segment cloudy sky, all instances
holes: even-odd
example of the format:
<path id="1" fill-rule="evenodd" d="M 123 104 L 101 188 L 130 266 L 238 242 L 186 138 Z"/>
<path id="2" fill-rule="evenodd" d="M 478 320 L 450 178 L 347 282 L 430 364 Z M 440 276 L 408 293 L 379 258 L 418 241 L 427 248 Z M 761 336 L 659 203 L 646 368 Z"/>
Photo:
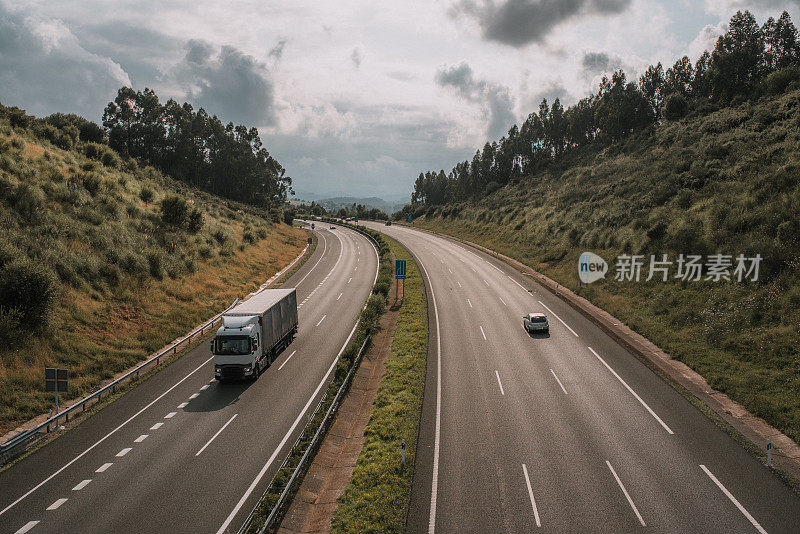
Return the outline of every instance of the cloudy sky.
<path id="1" fill-rule="evenodd" d="M 455 162 L 468 158 L 488 139 L 497 139 L 536 108 L 543 97 L 570 104 L 594 90 L 603 74 L 621 68 L 634 77 L 654 62 L 670 63 L 687 53 L 693 60 L 717 38 L 736 9 L 749 8 L 761 22 L 785 9 L 800 22 L 800 0 L 457 0 L 400 2 L 350 0 L 273 2 L 269 0 L 212 1 L 208 0 L 137 1 L 87 0 L 0 0 L 0 101 L 40 116 L 59 111 L 77 113 L 99 122 L 105 105 L 122 85 L 153 88 L 163 100 L 171 97 L 200 106 L 224 120 L 258 127 L 267 148 L 286 167 L 298 192 L 392 197 L 409 194 L 420 170 L 451 168 Z"/>

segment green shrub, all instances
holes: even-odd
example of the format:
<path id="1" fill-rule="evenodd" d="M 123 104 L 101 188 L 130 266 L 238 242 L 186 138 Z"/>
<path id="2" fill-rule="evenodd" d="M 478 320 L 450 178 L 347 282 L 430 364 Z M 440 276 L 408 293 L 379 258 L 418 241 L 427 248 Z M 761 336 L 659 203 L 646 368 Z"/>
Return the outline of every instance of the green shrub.
<path id="1" fill-rule="evenodd" d="M 202 212 L 197 208 L 193 208 L 189 214 L 188 219 L 188 223 L 187 227 L 188 231 L 192 233 L 196 233 L 200 231 L 204 224 L 204 218 Z"/>
<path id="2" fill-rule="evenodd" d="M 122 257 L 119 264 L 123 271 L 131 275 L 138 276 L 145 276 L 149 271 L 149 262 L 142 256 L 133 252 L 129 252 Z"/>
<path id="3" fill-rule="evenodd" d="M 252 233 L 248 230 L 248 231 L 243 232 L 243 241 L 244 241 L 251 245 L 255 243 L 256 241 L 254 234 Z"/>
<path id="4" fill-rule="evenodd" d="M 115 152 L 109 149 L 104 152 L 101 157 L 101 163 L 106 167 L 112 168 L 116 168 L 121 165 L 121 161 Z"/>
<path id="5" fill-rule="evenodd" d="M 23 324 L 23 317 L 19 310 L 15 308 L 7 308 L 0 305 L 0 347 L 7 349 L 13 348 L 16 344 L 24 338 L 26 334 L 26 330 Z"/>
<path id="6" fill-rule="evenodd" d="M 148 187 L 143 187 L 139 193 L 139 197 L 145 205 L 152 201 L 154 197 L 154 193 L 152 189 Z"/>
<path id="7" fill-rule="evenodd" d="M 32 220 L 38 217 L 40 211 L 44 205 L 45 200 L 45 196 L 41 188 L 35 185 L 31 185 L 28 183 L 22 183 L 16 189 L 14 196 L 14 206 L 19 213 L 28 220 Z"/>
<path id="8" fill-rule="evenodd" d="M 92 172 L 88 172 L 82 176 L 82 184 L 89 194 L 94 197 L 100 190 L 102 186 L 102 181 L 96 173 Z M 84 166 L 85 171 L 87 166 Z"/>
<path id="9" fill-rule="evenodd" d="M 171 195 L 161 200 L 161 218 L 164 223 L 172 226 L 179 227 L 183 226 L 188 222 L 189 214 L 189 205 L 184 199 L 176 195 Z"/>
<path id="10" fill-rule="evenodd" d="M 164 273 L 164 261 L 163 257 L 160 253 L 156 252 L 151 252 L 147 254 L 147 261 L 150 275 L 157 280 L 163 279 Z"/>
<path id="11" fill-rule="evenodd" d="M 7 310 L 15 309 L 18 313 L 22 323 L 33 329 L 45 326 L 49 323 L 58 294 L 58 283 L 52 273 L 41 266 L 25 260 L 18 260 L 4 267 L 0 273 L 0 306 Z"/>

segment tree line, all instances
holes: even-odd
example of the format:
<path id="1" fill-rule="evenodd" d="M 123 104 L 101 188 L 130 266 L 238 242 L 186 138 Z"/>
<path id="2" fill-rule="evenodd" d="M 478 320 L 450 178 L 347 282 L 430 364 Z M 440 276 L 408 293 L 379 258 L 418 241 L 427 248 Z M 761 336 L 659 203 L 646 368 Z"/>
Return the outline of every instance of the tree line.
<path id="1" fill-rule="evenodd" d="M 106 106 L 103 116 L 103 124 L 108 134 L 108 145 L 124 156 L 136 158 L 175 178 L 219 196 L 262 207 L 272 207 L 284 202 L 291 185 L 291 179 L 283 168 L 262 145 L 257 129 L 230 123 L 225 124 L 216 116 L 210 116 L 202 107 L 195 112 L 190 103 L 179 104 L 173 98 L 162 104 L 153 90 L 135 91 L 129 87 L 122 87 L 115 99 Z"/>
<path id="2" fill-rule="evenodd" d="M 686 55 L 665 71 L 661 63 L 649 67 L 636 83 L 628 80 L 622 69 L 603 79 L 596 93 L 565 109 L 557 98 L 550 106 L 544 98 L 537 112 L 531 113 L 519 128 L 516 124 L 497 142 L 488 142 L 471 159 L 456 164 L 449 173 L 430 171 L 419 174 L 411 197 L 412 205 L 405 208 L 406 212 L 420 205 L 440 205 L 479 198 L 535 172 L 579 148 L 595 144 L 609 144 L 665 121 L 678 120 L 691 113 L 706 113 L 756 97 L 778 94 L 800 86 L 800 41 L 797 30 L 786 11 L 776 20 L 770 17 L 761 28 L 750 11 L 739 11 L 731 18 L 727 32 L 719 37 L 712 52 L 705 51 L 694 64 Z"/>

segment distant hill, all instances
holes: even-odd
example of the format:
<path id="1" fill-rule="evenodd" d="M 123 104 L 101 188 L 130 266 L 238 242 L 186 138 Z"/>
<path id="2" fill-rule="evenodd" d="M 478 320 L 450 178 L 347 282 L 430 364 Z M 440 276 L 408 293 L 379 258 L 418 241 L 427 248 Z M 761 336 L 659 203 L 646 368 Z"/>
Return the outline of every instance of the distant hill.
<path id="1" fill-rule="evenodd" d="M 297 196 L 298 199 L 302 198 L 302 200 L 291 201 L 294 203 L 301 203 L 305 201 L 311 202 L 312 200 L 321 205 L 328 211 L 336 211 L 344 207 L 350 208 L 353 204 L 366 206 L 364 207 L 368 209 L 378 209 L 389 215 L 401 209 L 406 203 L 401 201 L 395 202 L 388 201 L 382 198 L 376 197 L 361 198 L 346 196 L 327 198 L 322 198 L 310 199 Z"/>

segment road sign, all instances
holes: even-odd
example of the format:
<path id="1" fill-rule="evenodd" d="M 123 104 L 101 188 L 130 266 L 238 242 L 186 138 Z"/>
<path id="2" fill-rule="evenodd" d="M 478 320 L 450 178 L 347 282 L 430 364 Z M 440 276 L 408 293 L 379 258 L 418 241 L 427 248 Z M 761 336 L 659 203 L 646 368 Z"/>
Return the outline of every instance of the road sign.
<path id="1" fill-rule="evenodd" d="M 396 260 L 395 267 L 395 278 L 399 280 L 400 279 L 406 279 L 406 260 Z"/>
<path id="2" fill-rule="evenodd" d="M 354 219 L 355 223 L 359 222 L 358 221 L 358 216 L 355 216 Z"/>
<path id="3" fill-rule="evenodd" d="M 47 392 L 67 392 L 68 388 L 68 369 L 47 368 L 45 369 L 46 389 Z"/>

